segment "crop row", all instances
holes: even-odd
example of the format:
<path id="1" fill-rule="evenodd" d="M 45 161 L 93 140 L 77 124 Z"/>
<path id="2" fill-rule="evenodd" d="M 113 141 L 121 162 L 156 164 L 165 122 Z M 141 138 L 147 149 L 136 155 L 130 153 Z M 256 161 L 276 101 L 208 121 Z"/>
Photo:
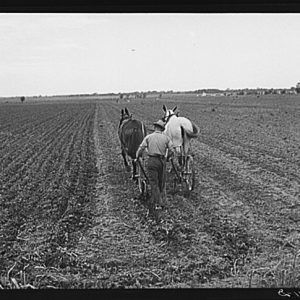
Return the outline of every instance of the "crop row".
<path id="1" fill-rule="evenodd" d="M 1 158 L 0 197 L 1 224 L 0 235 L 1 239 L 0 250 L 0 273 L 4 274 L 8 267 L 17 261 L 18 265 L 15 269 L 22 269 L 22 258 L 40 249 L 39 257 L 43 257 L 42 247 L 45 251 L 47 247 L 55 252 L 57 247 L 64 246 L 76 240 L 76 231 L 88 224 L 89 213 L 94 195 L 95 180 L 97 175 L 93 137 L 94 111 L 94 104 L 63 104 L 54 104 L 22 105 L 3 106 L 0 128 L 3 145 L 0 151 Z M 57 245 L 51 249 L 50 245 Z M 38 246 L 37 240 L 41 240 Z M 49 263 L 55 264 L 55 260 Z"/>

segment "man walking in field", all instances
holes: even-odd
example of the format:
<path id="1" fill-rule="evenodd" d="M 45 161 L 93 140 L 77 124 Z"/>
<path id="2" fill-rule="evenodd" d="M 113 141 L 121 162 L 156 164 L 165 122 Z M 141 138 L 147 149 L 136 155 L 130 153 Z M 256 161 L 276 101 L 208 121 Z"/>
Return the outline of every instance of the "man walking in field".
<path id="1" fill-rule="evenodd" d="M 165 175 L 166 159 L 173 155 L 174 151 L 174 147 L 172 142 L 170 138 L 163 133 L 165 129 L 164 122 L 160 120 L 154 123 L 154 132 L 146 136 L 140 145 L 137 151 L 136 156 L 138 160 L 142 155 L 145 149 L 147 148 L 148 156 L 148 162 L 147 167 L 149 180 L 151 188 L 151 197 L 150 204 L 153 209 L 156 204 L 163 205 L 162 200 L 162 195 L 165 190 L 165 183 L 166 177 Z M 168 149 L 168 155 L 166 154 Z"/>

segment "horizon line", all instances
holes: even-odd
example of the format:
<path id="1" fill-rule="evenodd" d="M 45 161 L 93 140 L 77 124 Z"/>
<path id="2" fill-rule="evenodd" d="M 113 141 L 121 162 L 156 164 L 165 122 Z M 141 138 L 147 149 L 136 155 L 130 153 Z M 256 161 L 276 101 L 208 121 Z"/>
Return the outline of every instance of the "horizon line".
<path id="1" fill-rule="evenodd" d="M 197 89 L 185 90 L 155 90 L 139 91 L 135 90 L 135 91 L 124 92 L 124 91 L 115 92 L 109 91 L 111 92 L 85 92 L 71 93 L 51 94 L 47 94 L 41 95 L 43 94 L 25 95 L 26 94 L 19 95 L 1 96 L 0 94 L 0 98 L 16 98 L 24 96 L 25 97 L 52 97 L 75 96 L 79 96 L 83 95 L 88 96 L 92 96 L 111 95 L 109 94 L 116 95 L 124 94 L 149 93 L 190 93 L 205 90 L 217 90 L 221 92 L 231 91 L 254 90 L 289 90 L 294 88 L 296 89 L 297 84 L 296 86 L 288 87 L 259 87 L 253 88 L 249 87 L 239 88 L 226 88 L 226 89 L 214 87 L 201 88 Z"/>

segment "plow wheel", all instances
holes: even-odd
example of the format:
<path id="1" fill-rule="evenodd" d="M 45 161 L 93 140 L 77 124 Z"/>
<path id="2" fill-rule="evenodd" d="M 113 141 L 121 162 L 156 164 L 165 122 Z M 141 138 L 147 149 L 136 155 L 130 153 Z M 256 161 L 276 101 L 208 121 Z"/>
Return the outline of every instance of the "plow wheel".
<path id="1" fill-rule="evenodd" d="M 177 183 L 178 185 L 177 180 L 176 177 L 173 181 L 172 191 L 174 195 L 175 194 L 177 190 Z"/>
<path id="2" fill-rule="evenodd" d="M 138 184 L 139 190 L 142 196 L 145 196 L 147 193 L 147 185 L 145 181 L 146 180 L 144 180 L 140 178 L 138 180 Z"/>
<path id="3" fill-rule="evenodd" d="M 137 180 L 139 191 L 141 195 L 141 196 L 146 197 L 148 192 L 148 189 L 146 179 L 141 168 L 139 164 L 137 164 L 137 171 L 138 177 L 137 175 Z"/>
<path id="4" fill-rule="evenodd" d="M 183 173 L 183 190 L 186 196 L 190 196 L 191 191 L 194 189 L 195 183 L 195 173 L 192 156 L 187 156 Z"/>

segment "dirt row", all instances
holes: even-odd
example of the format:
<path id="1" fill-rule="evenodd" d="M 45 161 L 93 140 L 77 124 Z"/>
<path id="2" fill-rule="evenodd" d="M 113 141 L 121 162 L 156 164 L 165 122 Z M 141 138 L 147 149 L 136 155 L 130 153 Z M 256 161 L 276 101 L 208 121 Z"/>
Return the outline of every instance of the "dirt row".
<path id="1" fill-rule="evenodd" d="M 79 103 L 33 105 L 23 112 L 11 106 L 6 107 L 12 114 L 19 115 L 18 122 L 8 117 L 0 125 L 0 139 L 4 141 L 1 181 L 6 185 L 0 191 L 2 225 L 0 235 L 5 237 L 5 244 L 0 244 L 2 268 L 0 275 L 0 284 L 4 287 L 15 287 L 14 278 L 22 287 L 53 288 L 107 288 L 250 287 L 264 287 L 295 286 L 300 281 L 299 245 L 299 147 L 297 99 L 288 98 L 284 104 L 280 99 L 265 98 L 261 99 L 187 99 L 137 100 L 126 104 L 108 100 Z M 193 120 L 200 128 L 200 136 L 192 142 L 196 176 L 196 187 L 189 198 L 183 196 L 182 192 L 173 193 L 172 186 L 173 173 L 167 173 L 167 206 L 161 213 L 159 223 L 148 214 L 147 201 L 139 197 L 138 189 L 124 168 L 117 132 L 121 109 L 127 106 L 134 117 L 144 122 L 150 130 L 154 121 L 162 117 L 162 103 L 171 107 L 178 106 L 181 114 Z"/>
<path id="2" fill-rule="evenodd" d="M 1 208 L 0 279 L 1 286 L 7 288 L 34 288 L 59 287 L 66 283 L 60 279 L 60 275 L 66 267 L 73 264 L 73 257 L 65 250 L 75 244 L 78 231 L 82 231 L 89 223 L 91 216 L 90 207 L 92 203 L 96 168 L 93 137 L 94 111 L 93 104 L 81 105 L 60 105 L 50 104 L 48 105 L 36 105 L 21 107 L 16 106 L 12 111 L 16 118 L 9 123 L 1 123 L 1 128 L 10 128 L 11 135 L 10 140 L 2 150 L 5 158 L 2 162 L 0 201 Z"/>
<path id="3" fill-rule="evenodd" d="M 201 201 L 194 199 L 187 199 L 180 195 L 171 195 L 169 190 L 167 209 L 162 212 L 161 224 L 157 222 L 148 215 L 147 204 L 142 202 L 138 197 L 138 192 L 130 178 L 130 174 L 126 173 L 121 158 L 118 138 L 116 134 L 117 130 L 118 108 L 103 104 L 98 106 L 94 131 L 97 153 L 99 174 L 97 186 L 98 195 L 95 210 L 98 216 L 93 227 L 78 245 L 81 253 L 88 258 L 88 264 L 94 266 L 95 270 L 94 277 L 86 279 L 91 286 L 112 287 L 194 287 L 209 286 L 212 279 L 218 280 L 232 276 L 232 270 L 235 259 L 241 254 L 245 258 L 248 249 L 254 243 L 242 227 L 242 224 L 230 224 L 231 220 L 222 219 L 218 211 L 212 212 L 214 206 L 211 202 L 211 198 L 202 197 Z M 218 229 L 223 226 L 227 227 L 227 238 L 229 246 L 226 248 L 222 242 L 216 242 Z"/>
<path id="4" fill-rule="evenodd" d="M 264 153 L 265 144 L 260 148 L 252 148 L 252 139 L 237 147 L 235 136 L 226 139 L 215 131 L 202 135 L 192 143 L 197 172 L 198 185 L 189 200 L 179 194 L 171 195 L 172 190 L 168 189 L 168 208 L 162 213 L 163 224 L 156 226 L 146 221 L 146 229 L 156 242 L 164 241 L 163 247 L 160 246 L 166 261 L 173 264 L 177 278 L 176 282 L 163 281 L 162 286 L 244 286 L 266 286 L 276 284 L 275 275 L 262 280 L 266 272 L 283 263 L 283 258 L 290 263 L 295 257 L 299 243 L 298 234 L 298 217 L 299 173 L 288 157 L 283 156 L 279 164 L 276 156 Z M 131 201 L 137 193 L 135 189 L 129 193 L 133 183 L 123 181 L 122 167 L 115 162 L 121 163 L 121 158 L 117 152 L 118 142 L 116 134 L 116 127 L 120 106 L 115 104 L 102 104 L 100 110 L 106 111 L 101 119 L 106 133 L 110 138 L 108 143 L 103 142 L 110 150 L 106 159 L 113 156 L 116 161 L 110 165 L 106 184 L 118 187 L 112 193 L 114 200 L 122 196 L 123 201 Z M 136 118 L 143 119 L 147 126 L 151 126 L 151 122 L 159 117 L 160 103 L 153 103 L 145 108 L 145 104 L 128 106 Z M 130 213 L 135 212 L 139 217 L 139 208 L 144 207 L 141 202 L 132 201 L 137 205 Z M 195 118 L 191 111 L 197 111 L 189 107 L 185 114 Z M 157 273 L 164 274 L 165 268 L 161 265 Z M 225 125 L 234 130 L 231 122 Z M 292 267 L 287 262 L 285 268 Z M 107 133 L 107 128 L 111 128 L 111 132 Z M 245 134 L 242 127 L 241 135 Z M 110 204 L 115 207 L 114 201 Z M 103 136 L 102 141 L 107 139 Z"/>

